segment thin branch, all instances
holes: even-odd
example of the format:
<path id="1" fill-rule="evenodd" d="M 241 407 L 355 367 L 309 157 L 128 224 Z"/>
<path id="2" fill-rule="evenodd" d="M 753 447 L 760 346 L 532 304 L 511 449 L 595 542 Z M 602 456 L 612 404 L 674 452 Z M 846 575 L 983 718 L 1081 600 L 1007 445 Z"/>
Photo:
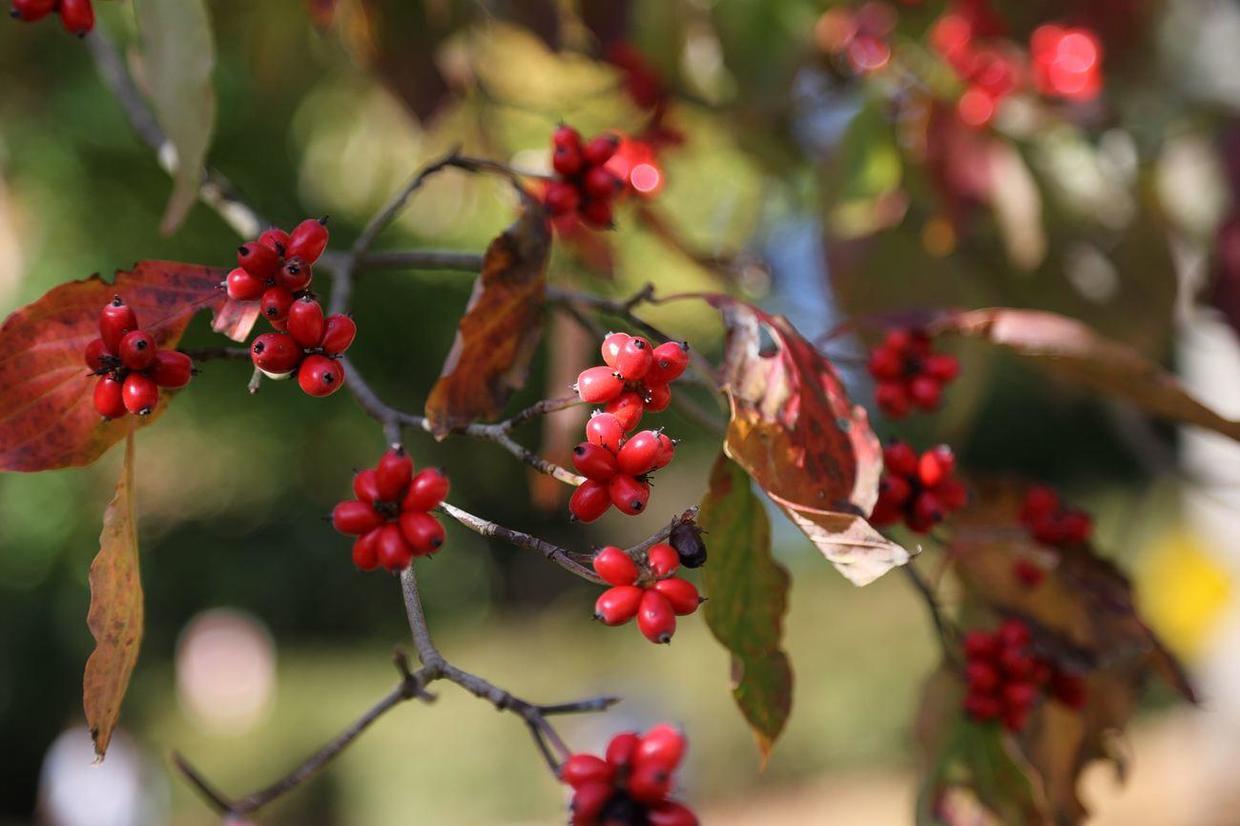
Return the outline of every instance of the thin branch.
<path id="1" fill-rule="evenodd" d="M 357 263 L 357 270 L 450 270 L 455 271 L 478 272 L 482 269 L 483 255 L 474 253 L 447 251 L 416 250 L 412 251 L 375 252 L 362 257 Z"/>
<path id="2" fill-rule="evenodd" d="M 955 667 L 959 665 L 954 642 L 957 636 L 957 632 L 944 615 L 934 590 L 915 568 L 911 561 L 900 567 L 918 592 L 926 606 L 935 627 L 944 660 Z"/>
<path id="3" fill-rule="evenodd" d="M 250 360 L 251 356 L 248 348 L 243 347 L 209 346 L 208 347 L 188 348 L 181 351 L 195 361 L 224 360 Z"/>
<path id="4" fill-rule="evenodd" d="M 465 527 L 483 536 L 497 538 L 515 546 L 537 552 L 577 576 L 597 584 L 607 584 L 592 569 L 589 564 L 590 556 L 569 551 L 537 537 L 508 528 L 474 515 L 446 502 L 441 505 L 443 511 Z"/>

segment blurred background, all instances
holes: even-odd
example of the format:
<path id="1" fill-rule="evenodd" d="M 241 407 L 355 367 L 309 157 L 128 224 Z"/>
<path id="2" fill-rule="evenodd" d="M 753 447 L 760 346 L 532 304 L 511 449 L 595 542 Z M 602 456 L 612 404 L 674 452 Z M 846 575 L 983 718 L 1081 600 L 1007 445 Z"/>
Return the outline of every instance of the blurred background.
<path id="1" fill-rule="evenodd" d="M 562 236 L 551 265 L 551 282 L 623 296 L 652 280 L 661 292 L 726 288 L 788 316 L 810 339 L 859 314 L 941 306 L 1027 305 L 1070 314 L 1180 370 L 1196 393 L 1230 416 L 1240 415 L 1236 324 L 1240 319 L 1240 222 L 1231 217 L 1240 175 L 1240 6 L 1226 0 L 1097 0 L 827 4 L 821 0 L 221 1 L 209 3 L 217 39 L 219 116 L 210 159 L 264 215 L 286 228 L 306 215 L 331 214 L 334 248 L 344 248 L 408 173 L 453 146 L 534 171 L 548 168 L 549 134 L 557 123 L 625 133 L 633 188 L 611 234 Z M 315 402 L 283 384 L 247 395 L 248 366 L 211 362 L 160 422 L 137 437 L 147 633 L 117 736 L 105 764 L 94 766 L 80 707 L 81 668 L 89 651 L 87 569 L 120 462 L 115 450 L 91 468 L 0 478 L 0 824 L 208 824 L 217 820 L 169 770 L 168 753 L 181 750 L 227 792 L 240 794 L 282 774 L 391 687 L 390 651 L 408 635 L 393 578 L 353 571 L 347 542 L 321 520 L 383 447 L 379 432 L 346 394 Z M 603 692 L 626 698 L 612 714 L 565 721 L 562 731 L 576 748 L 599 749 L 613 732 L 670 718 L 691 732 L 684 792 L 709 824 L 911 823 L 917 754 L 908 731 L 922 683 L 938 656 L 922 606 L 899 576 L 853 589 L 779 515 L 773 515 L 777 555 L 794 575 L 785 635 L 797 678 L 792 719 L 765 770 L 730 696 L 727 657 L 695 616 L 666 648 L 588 621 L 595 590 L 541 559 L 449 525 L 446 551 L 418 568 L 438 644 L 448 657 L 525 697 L 551 702 Z M 1146 617 L 1201 681 L 1203 708 L 1189 711 L 1155 688 L 1129 735 L 1130 774 L 1122 789 L 1108 770 L 1088 773 L 1085 797 L 1101 824 L 1240 824 L 1234 766 L 1240 741 L 1240 619 L 1235 592 L 1240 471 L 1234 444 L 1158 424 L 987 348 L 969 345 L 942 412 L 900 427 L 914 443 L 949 440 L 969 472 L 1018 474 L 1054 483 L 1098 517 L 1098 543 L 1133 575 Z M 97 78 L 89 52 L 50 21 L 32 25 L 0 24 L 0 311 L 6 314 L 58 283 L 155 257 L 226 266 L 239 239 L 204 206 L 171 238 L 157 232 L 170 184 Z M 546 824 L 562 822 L 563 793 L 536 758 L 521 726 L 446 685 L 436 705 L 397 708 L 319 778 L 262 815 L 271 824 Z M 662 422 L 685 442 L 642 519 L 609 515 L 588 529 L 568 525 L 560 492 L 491 445 L 410 435 L 417 462 L 447 466 L 459 506 L 570 547 L 633 542 L 700 497 L 718 439 L 669 410 Z M 417 410 L 438 373 L 472 286 L 468 272 L 369 274 L 353 300 L 362 334 L 351 354 L 388 400 Z M 513 216 L 512 194 L 493 181 L 446 172 L 420 193 L 380 246 L 479 251 Z M 577 370 L 595 360 L 594 343 L 568 318 L 552 314 L 529 384 L 512 406 L 565 392 Z M 715 357 L 721 330 L 705 309 L 677 303 L 645 314 Z M 869 399 L 861 339 L 846 334 L 828 342 L 857 400 Z M 549 455 L 563 455 L 580 424 L 567 412 L 520 435 Z M 960 65 L 946 14 L 971 20 L 973 40 L 1000 55 L 981 67 Z M 1082 34 L 1047 76 L 1033 34 L 1050 22 Z M 126 47 L 135 37 L 128 3 L 98 2 L 99 25 Z M 200 317 L 183 344 L 217 343 Z"/>

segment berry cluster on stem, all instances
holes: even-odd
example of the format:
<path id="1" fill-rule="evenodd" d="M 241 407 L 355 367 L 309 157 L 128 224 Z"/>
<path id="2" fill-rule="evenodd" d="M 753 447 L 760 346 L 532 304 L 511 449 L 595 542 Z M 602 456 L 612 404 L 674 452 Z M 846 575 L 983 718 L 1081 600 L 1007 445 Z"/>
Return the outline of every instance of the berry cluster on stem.
<path id="1" fill-rule="evenodd" d="M 84 359 L 92 374 L 99 377 L 94 390 L 93 403 L 97 412 L 106 419 L 120 418 L 129 413 L 144 416 L 149 415 L 159 403 L 159 387 L 174 389 L 187 385 L 193 374 L 193 365 L 189 356 L 174 350 L 160 350 L 151 334 L 140 329 L 135 311 L 117 294 L 101 311 L 99 325 L 100 337 L 87 344 Z"/>
<path id="2" fill-rule="evenodd" d="M 624 732 L 612 738 L 603 757 L 584 753 L 573 754 L 560 767 L 559 778 L 573 789 L 570 807 L 572 826 L 697 826 L 698 818 L 688 807 L 670 798 L 674 785 L 674 775 L 683 758 L 687 745 L 685 736 L 672 725 L 658 724 L 642 735 L 635 732 Z"/>
<path id="3" fill-rule="evenodd" d="M 613 227 L 613 204 L 624 189 L 624 181 L 606 167 L 619 145 L 619 138 L 611 134 L 602 134 L 585 141 L 576 129 L 565 125 L 557 128 L 553 134 L 552 164 L 557 176 L 547 184 L 543 200 L 554 219 L 570 220 L 574 217 L 592 229 L 605 230 Z"/>
<path id="4" fill-rule="evenodd" d="M 1047 485 L 1033 485 L 1027 492 L 1019 517 L 1033 539 L 1043 544 L 1050 545 L 1061 549 L 1086 543 L 1092 534 L 1092 519 L 1085 511 L 1065 505 L 1056 491 Z"/>
<path id="5" fill-rule="evenodd" d="M 355 499 L 339 502 L 332 511 L 332 526 L 341 533 L 357 537 L 353 546 L 353 561 L 360 570 L 369 571 L 381 566 L 389 571 L 398 572 L 408 567 L 414 558 L 433 554 L 442 546 L 445 534 L 441 523 L 428 512 L 440 506 L 449 491 L 449 481 L 441 470 L 426 468 L 416 473 L 413 460 L 400 445 L 395 445 L 383 455 L 375 467 L 359 471 L 352 480 Z"/>
<path id="6" fill-rule="evenodd" d="M 932 339 L 925 331 L 914 329 L 896 329 L 889 333 L 883 343 L 873 350 L 868 362 L 868 370 L 877 383 L 876 402 L 884 414 L 895 419 L 906 417 L 914 408 L 931 412 L 939 406 L 943 386 L 955 379 L 959 372 L 959 363 L 954 356 L 934 352 Z"/>
<path id="7" fill-rule="evenodd" d="M 703 601 L 693 583 L 674 576 L 681 563 L 680 553 L 671 544 L 660 542 L 647 549 L 645 568 L 640 567 L 624 550 L 614 546 L 608 546 L 598 551 L 593 560 L 594 571 L 612 587 L 600 594 L 595 606 L 595 618 L 611 626 L 625 624 L 636 616 L 639 629 L 648 640 L 657 644 L 669 644 L 676 629 L 676 617 L 694 613 Z"/>
<path id="8" fill-rule="evenodd" d="M 869 520 L 876 526 L 890 525 L 903 520 L 909 529 L 919 533 L 926 533 L 950 513 L 964 507 L 967 501 L 967 491 L 962 482 L 955 477 L 955 457 L 948 445 L 938 445 L 918 455 L 907 443 L 893 441 L 884 448 L 884 470 L 879 487 L 879 497 Z"/>
<path id="9" fill-rule="evenodd" d="M 94 28 L 95 18 L 92 0 L 12 0 L 10 14 L 12 18 L 26 22 L 34 22 L 48 16 L 54 12 L 58 14 L 65 31 L 82 38 Z"/>

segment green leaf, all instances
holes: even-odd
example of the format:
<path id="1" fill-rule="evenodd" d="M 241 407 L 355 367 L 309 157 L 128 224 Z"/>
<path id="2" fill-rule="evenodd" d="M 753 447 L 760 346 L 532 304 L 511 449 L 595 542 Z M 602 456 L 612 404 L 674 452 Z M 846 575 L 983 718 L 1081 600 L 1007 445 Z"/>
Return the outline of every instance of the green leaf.
<path id="1" fill-rule="evenodd" d="M 707 596 L 705 619 L 714 636 L 732 653 L 733 697 L 754 732 L 764 762 L 784 727 L 791 709 L 792 670 L 782 646 L 782 620 L 787 608 L 788 574 L 771 556 L 769 523 L 762 503 L 752 491 L 749 477 L 742 468 L 721 454 L 712 469 L 709 489 L 702 502 L 698 522 L 709 535 L 710 563 L 703 569 Z"/>
<path id="2" fill-rule="evenodd" d="M 161 231 L 169 235 L 179 226 L 197 199 L 215 121 L 216 99 L 211 79 L 215 64 L 215 51 L 212 30 L 205 0 L 134 0 L 135 14 L 142 42 L 143 72 L 157 119 L 177 157 L 172 167 L 174 186 L 161 223 Z"/>

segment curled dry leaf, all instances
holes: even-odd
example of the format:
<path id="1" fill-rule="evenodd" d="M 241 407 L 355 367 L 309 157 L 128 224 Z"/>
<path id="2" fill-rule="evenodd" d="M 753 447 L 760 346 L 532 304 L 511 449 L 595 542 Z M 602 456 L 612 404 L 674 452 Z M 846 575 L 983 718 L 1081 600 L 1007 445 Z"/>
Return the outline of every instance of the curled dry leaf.
<path id="1" fill-rule="evenodd" d="M 707 299 L 721 311 L 728 333 L 721 382 L 731 404 L 731 417 L 725 439 L 725 452 L 745 469 L 839 571 L 856 585 L 865 585 L 910 558 L 907 551 L 879 534 L 864 519 L 875 503 L 882 468 L 881 445 L 871 429 L 864 409 L 851 403 L 833 366 L 781 316 L 772 316 L 744 302 L 717 295 Z M 775 352 L 762 351 L 763 331 L 768 334 Z"/>
<path id="2" fill-rule="evenodd" d="M 85 714 L 97 755 L 101 760 L 106 753 L 138 655 L 143 632 L 144 613 L 134 501 L 134 456 L 133 417 L 127 417 L 129 425 L 121 477 L 104 515 L 99 552 L 90 566 L 89 579 L 91 594 L 88 625 L 97 645 L 84 666 L 83 701 Z"/>
<path id="3" fill-rule="evenodd" d="M 229 300 L 220 285 L 225 274 L 223 270 L 174 262 L 142 261 L 130 271 L 118 272 L 113 284 L 105 283 L 98 275 L 57 286 L 36 301 L 12 313 L 0 328 L 0 382 L 7 390 L 0 397 L 0 471 L 34 471 L 89 464 L 126 434 L 127 420 L 102 421 L 90 401 L 95 383 L 82 359 L 87 344 L 99 336 L 98 321 L 101 308 L 118 293 L 133 307 L 143 328 L 152 334 L 160 348 L 175 347 L 195 313 L 207 307 L 215 312 L 213 328 L 240 342 L 247 336 L 257 317 L 257 302 L 242 304 Z M 142 424 L 152 422 L 164 409 L 163 402 Z"/>
<path id="4" fill-rule="evenodd" d="M 946 314 L 933 323 L 932 331 L 978 338 L 1007 347 L 1023 355 L 1037 358 L 1066 376 L 1110 395 L 1125 399 L 1159 417 L 1216 431 L 1233 439 L 1240 440 L 1240 421 L 1225 418 L 1190 395 L 1176 377 L 1132 348 L 1100 335 L 1082 322 L 1050 312 L 1007 308 L 988 308 Z"/>
<path id="5" fill-rule="evenodd" d="M 710 536 L 710 563 L 703 569 L 708 600 L 704 606 L 705 618 L 713 634 L 732 654 L 732 681 L 734 698 L 753 731 L 764 761 L 784 727 L 791 710 L 792 673 L 788 657 L 782 649 L 782 623 L 787 608 L 788 574 L 771 556 L 769 525 L 763 504 L 751 490 L 749 478 L 743 469 L 721 454 L 712 469 L 708 491 L 701 502 L 698 523 Z"/>
<path id="6" fill-rule="evenodd" d="M 541 206 L 528 203 L 521 217 L 489 245 L 465 315 L 460 321 L 457 335 L 439 378 L 429 396 L 424 410 L 436 437 L 443 439 L 452 429 L 482 419 L 498 418 L 511 393 L 523 384 L 540 335 L 545 291 L 545 272 L 551 237 Z"/>

